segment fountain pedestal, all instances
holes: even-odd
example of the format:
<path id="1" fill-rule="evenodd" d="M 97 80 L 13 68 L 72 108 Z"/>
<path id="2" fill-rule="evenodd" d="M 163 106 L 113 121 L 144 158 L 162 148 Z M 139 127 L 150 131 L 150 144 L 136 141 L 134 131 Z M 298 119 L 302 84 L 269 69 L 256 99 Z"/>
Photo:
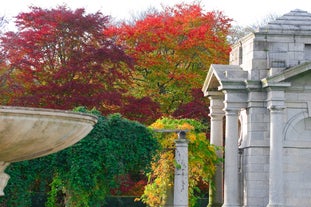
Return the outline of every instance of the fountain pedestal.
<path id="1" fill-rule="evenodd" d="M 8 181 L 10 177 L 9 175 L 4 172 L 5 168 L 11 163 L 4 162 L 1 162 L 0 165 L 0 196 L 3 196 L 4 195 L 4 191 L 3 191 L 5 187 L 6 186 Z"/>

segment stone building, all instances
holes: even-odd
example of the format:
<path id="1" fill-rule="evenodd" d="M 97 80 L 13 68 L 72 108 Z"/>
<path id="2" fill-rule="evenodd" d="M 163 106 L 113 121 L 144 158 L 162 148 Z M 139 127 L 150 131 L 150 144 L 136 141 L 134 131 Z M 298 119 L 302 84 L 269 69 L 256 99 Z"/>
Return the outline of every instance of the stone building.
<path id="1" fill-rule="evenodd" d="M 210 99 L 211 135 L 211 143 L 224 147 L 224 173 L 219 169 L 215 179 L 217 189 L 214 198 L 215 203 L 223 203 L 222 207 L 306 207 L 311 206 L 311 14 L 301 10 L 293 10 L 244 37 L 232 47 L 229 65 L 211 65 L 202 89 L 205 96 Z"/>

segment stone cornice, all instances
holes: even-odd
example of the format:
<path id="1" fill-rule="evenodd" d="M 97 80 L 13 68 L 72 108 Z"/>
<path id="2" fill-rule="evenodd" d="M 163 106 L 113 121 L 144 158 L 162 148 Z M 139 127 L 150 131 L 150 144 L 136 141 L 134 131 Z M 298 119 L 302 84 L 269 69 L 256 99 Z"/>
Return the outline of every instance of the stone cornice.
<path id="1" fill-rule="evenodd" d="M 265 84 L 268 82 L 272 83 L 272 82 L 276 83 L 281 82 L 287 81 L 286 80 L 302 74 L 306 72 L 311 70 L 311 62 L 306 62 L 306 63 L 284 70 L 280 73 L 270 77 L 268 77 L 262 80 L 263 87 L 265 87 Z"/>
<path id="2" fill-rule="evenodd" d="M 224 95 L 221 91 L 206 91 L 205 96 L 207 96 L 211 99 L 223 99 Z"/>
<path id="3" fill-rule="evenodd" d="M 262 82 L 262 87 L 264 88 L 268 88 L 274 90 L 272 89 L 283 90 L 286 88 L 291 86 L 291 83 L 289 82 L 272 82 L 266 79 L 263 79 Z"/>
<path id="4" fill-rule="evenodd" d="M 260 81 L 249 80 L 245 80 L 245 86 L 248 91 L 262 91 L 262 82 Z"/>
<path id="5" fill-rule="evenodd" d="M 230 91 L 228 90 L 235 91 L 244 91 L 246 90 L 245 81 L 222 81 L 220 87 L 219 85 L 218 90 L 220 90 L 225 91 L 223 90 Z"/>

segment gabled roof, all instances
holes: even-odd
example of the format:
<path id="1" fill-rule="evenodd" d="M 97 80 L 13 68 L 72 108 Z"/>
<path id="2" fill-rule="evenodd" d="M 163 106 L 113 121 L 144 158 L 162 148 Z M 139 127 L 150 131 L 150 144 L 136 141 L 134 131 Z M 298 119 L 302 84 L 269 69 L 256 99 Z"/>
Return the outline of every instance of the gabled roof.
<path id="1" fill-rule="evenodd" d="M 311 71 L 311 62 L 306 62 L 306 63 L 287 69 L 283 71 L 279 74 L 263 79 L 262 82 L 263 87 L 267 87 L 270 83 L 270 85 L 273 83 L 279 83 L 284 82 L 284 83 L 288 80 L 293 78 L 304 73 L 308 71 Z"/>
<path id="2" fill-rule="evenodd" d="M 247 75 L 249 74 L 245 71 L 243 71 L 241 67 L 236 65 L 228 65 L 212 64 L 207 74 L 202 90 L 205 96 L 207 96 L 207 92 L 210 91 L 216 91 L 229 88 L 232 89 L 240 89 L 245 88 L 245 84 L 244 83 L 247 79 Z"/>
<path id="3" fill-rule="evenodd" d="M 297 34 L 306 33 L 310 33 L 311 31 L 311 14 L 306 11 L 305 11 L 297 9 L 289 12 L 280 17 L 276 18 L 276 20 L 270 22 L 266 25 L 262 27 L 259 28 L 258 32 L 273 33 L 281 34 L 284 33 Z"/>

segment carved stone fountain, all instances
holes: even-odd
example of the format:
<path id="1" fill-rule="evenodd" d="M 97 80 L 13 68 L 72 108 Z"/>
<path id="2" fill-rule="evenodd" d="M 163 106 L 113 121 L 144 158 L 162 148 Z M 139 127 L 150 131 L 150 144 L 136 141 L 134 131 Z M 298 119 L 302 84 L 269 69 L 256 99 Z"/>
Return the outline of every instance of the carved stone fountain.
<path id="1" fill-rule="evenodd" d="M 20 107 L 0 106 L 0 195 L 4 195 L 3 191 L 10 177 L 4 171 L 7 166 L 11 163 L 40 157 L 54 153 L 66 148 L 74 144 L 86 136 L 93 128 L 97 121 L 96 116 L 68 111 L 45 109 L 30 108 Z"/>

